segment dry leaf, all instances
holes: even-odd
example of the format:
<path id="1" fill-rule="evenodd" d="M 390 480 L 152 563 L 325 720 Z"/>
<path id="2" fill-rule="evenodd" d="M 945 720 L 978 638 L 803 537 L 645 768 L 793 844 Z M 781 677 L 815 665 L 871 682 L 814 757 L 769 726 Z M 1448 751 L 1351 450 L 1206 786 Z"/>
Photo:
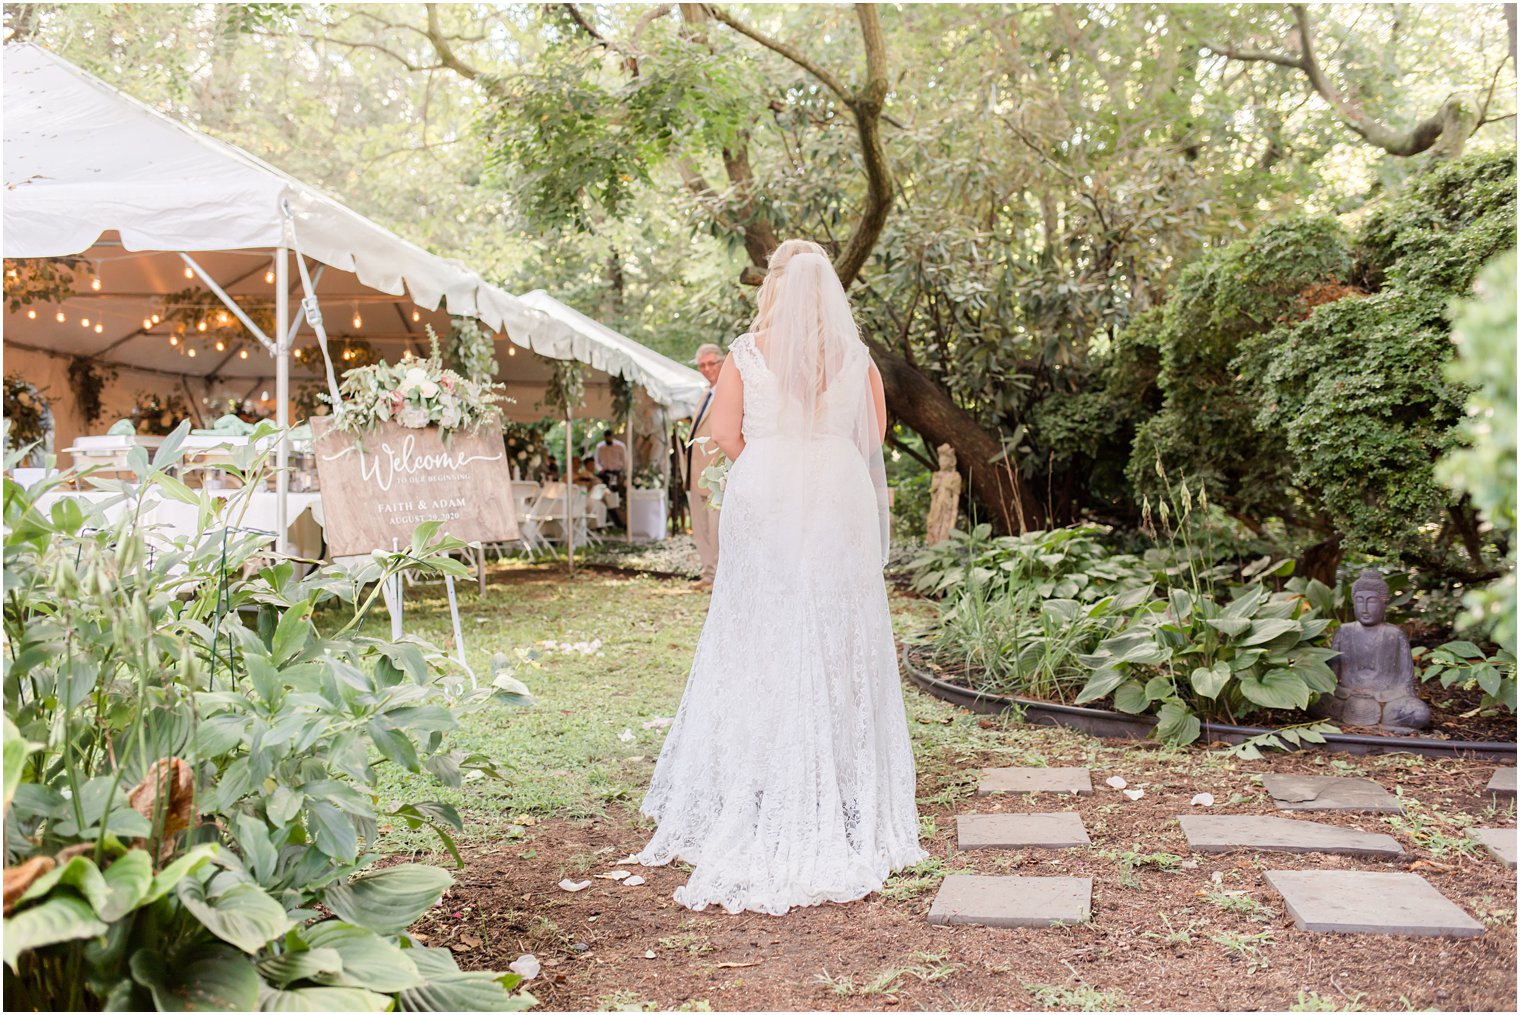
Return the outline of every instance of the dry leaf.
<path id="1" fill-rule="evenodd" d="M 144 779 L 128 792 L 128 803 L 140 814 L 151 822 L 162 821 L 162 839 L 167 840 L 188 827 L 191 821 L 194 790 L 194 777 L 190 766 L 182 759 L 165 757 L 153 763 Z"/>
<path id="2" fill-rule="evenodd" d="M 55 867 L 55 862 L 52 857 L 38 856 L 30 859 L 16 867 L 5 867 L 3 873 L 3 897 L 4 913 L 9 914 L 12 908 L 34 881 Z"/>
<path id="3" fill-rule="evenodd" d="M 729 962 L 717 964 L 715 968 L 719 969 L 742 968 L 747 968 L 761 965 L 762 963 L 758 961 L 750 962 Z"/>

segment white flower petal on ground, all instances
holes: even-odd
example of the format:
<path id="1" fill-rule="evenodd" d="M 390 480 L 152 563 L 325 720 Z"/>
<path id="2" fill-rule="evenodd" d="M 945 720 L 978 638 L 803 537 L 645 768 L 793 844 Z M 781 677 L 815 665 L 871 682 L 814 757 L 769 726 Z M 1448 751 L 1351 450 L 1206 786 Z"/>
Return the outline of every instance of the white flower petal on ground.
<path id="1" fill-rule="evenodd" d="M 641 724 L 643 729 L 659 729 L 669 727 L 673 721 L 673 717 L 667 717 L 657 716 L 652 719 Z"/>
<path id="2" fill-rule="evenodd" d="M 1106 780 L 1106 784 L 1112 788 L 1122 790 L 1128 785 L 1126 780 L 1122 777 L 1116 775 L 1110 777 Z"/>
<path id="3" fill-rule="evenodd" d="M 1122 794 L 1132 801 L 1140 800 L 1145 794 L 1144 789 L 1125 789 Z"/>
<path id="4" fill-rule="evenodd" d="M 1194 795 L 1190 801 L 1192 805 L 1207 807 L 1213 806 L 1214 799 L 1211 793 L 1204 792 Z"/>
<path id="5" fill-rule="evenodd" d="M 638 863 L 638 858 L 637 854 L 633 854 L 616 861 L 620 864 L 634 864 Z"/>
<path id="6" fill-rule="evenodd" d="M 621 882 L 624 886 L 634 887 L 645 884 L 645 879 L 641 876 L 636 875 L 627 878 Z"/>
<path id="7" fill-rule="evenodd" d="M 523 977 L 524 981 L 531 980 L 538 976 L 541 970 L 541 963 L 532 953 L 522 955 L 516 960 L 509 964 L 509 969 Z"/>
<path id="8" fill-rule="evenodd" d="M 630 872 L 625 870 L 618 869 L 593 876 L 597 878 L 615 880 L 622 880 L 629 877 Z"/>
<path id="9" fill-rule="evenodd" d="M 635 739 L 635 735 L 630 729 L 626 728 L 618 734 L 618 739 L 625 743 L 632 743 Z"/>
<path id="10" fill-rule="evenodd" d="M 581 891 L 590 886 L 592 882 L 588 880 L 580 882 L 575 882 L 569 879 L 565 879 L 558 883 L 558 887 L 567 892 L 573 893 Z"/>

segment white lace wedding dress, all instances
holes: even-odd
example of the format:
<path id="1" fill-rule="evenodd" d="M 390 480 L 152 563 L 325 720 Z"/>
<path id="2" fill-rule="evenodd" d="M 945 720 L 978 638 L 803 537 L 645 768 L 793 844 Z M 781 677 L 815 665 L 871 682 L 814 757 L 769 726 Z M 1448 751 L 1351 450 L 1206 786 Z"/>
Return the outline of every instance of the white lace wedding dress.
<path id="1" fill-rule="evenodd" d="M 637 860 L 659 866 L 679 857 L 696 868 L 674 898 L 686 907 L 783 914 L 791 907 L 856 900 L 880 888 L 889 873 L 926 857 L 918 842 L 914 769 L 884 584 L 876 495 L 861 452 L 846 430 L 870 392 L 864 347 L 820 402 L 818 431 L 803 441 L 778 431 L 778 386 L 751 336 L 744 335 L 730 349 L 744 384 L 743 450 L 728 474 L 719 522 L 720 554 L 710 608 L 681 703 L 665 742 L 642 810 L 658 822 L 658 830 Z"/>

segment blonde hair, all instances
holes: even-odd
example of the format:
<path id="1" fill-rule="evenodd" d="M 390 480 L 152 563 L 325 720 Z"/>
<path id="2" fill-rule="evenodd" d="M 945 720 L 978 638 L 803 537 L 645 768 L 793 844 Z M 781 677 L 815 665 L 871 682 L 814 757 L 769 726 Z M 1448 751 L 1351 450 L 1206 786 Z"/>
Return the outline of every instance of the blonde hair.
<path id="1" fill-rule="evenodd" d="M 827 258 L 827 254 L 823 247 L 812 241 L 791 238 L 779 244 L 768 258 L 768 270 L 757 297 L 757 312 L 750 329 L 752 334 L 759 334 L 768 323 L 774 308 L 778 287 L 775 283 L 783 273 L 786 265 L 794 256 L 804 253 L 813 253 Z"/>

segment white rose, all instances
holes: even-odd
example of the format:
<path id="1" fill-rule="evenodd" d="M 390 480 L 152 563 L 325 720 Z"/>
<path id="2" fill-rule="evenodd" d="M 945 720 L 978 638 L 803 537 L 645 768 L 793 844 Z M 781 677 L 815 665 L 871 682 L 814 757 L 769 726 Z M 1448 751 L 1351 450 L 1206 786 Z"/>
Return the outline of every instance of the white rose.
<path id="1" fill-rule="evenodd" d="M 427 377 L 426 371 L 420 367 L 412 367 L 406 373 L 397 388 L 400 392 L 405 393 L 411 390 L 431 383 Z"/>
<path id="2" fill-rule="evenodd" d="M 419 386 L 420 391 L 424 398 L 433 398 L 439 393 L 440 389 L 438 384 L 430 380 L 425 379 Z"/>
<path id="3" fill-rule="evenodd" d="M 430 423 L 430 413 L 425 409 L 413 406 L 408 406 L 399 413 L 396 420 L 401 426 L 409 428 L 424 428 Z"/>
<path id="4" fill-rule="evenodd" d="M 459 426 L 463 420 L 463 415 L 460 409 L 454 406 L 449 406 L 444 408 L 440 416 L 440 426 L 444 428 L 453 428 Z"/>

